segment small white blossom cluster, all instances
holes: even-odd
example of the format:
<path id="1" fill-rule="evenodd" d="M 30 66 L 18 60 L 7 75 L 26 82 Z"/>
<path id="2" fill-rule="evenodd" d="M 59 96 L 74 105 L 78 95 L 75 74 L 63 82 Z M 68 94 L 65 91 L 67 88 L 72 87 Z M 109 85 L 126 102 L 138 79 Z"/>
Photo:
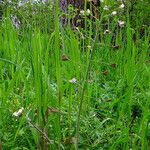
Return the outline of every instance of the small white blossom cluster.
<path id="1" fill-rule="evenodd" d="M 109 10 L 109 6 L 105 5 L 104 4 L 103 10 L 108 11 Z M 122 3 L 119 7 L 119 9 L 124 9 L 125 7 L 126 6 Z M 115 16 L 117 13 L 117 11 L 114 11 L 110 14 L 113 16 Z"/>
<path id="2" fill-rule="evenodd" d="M 80 15 L 85 16 L 86 14 L 88 17 L 91 13 L 90 9 L 85 10 L 87 11 L 81 10 L 80 11 Z"/>
<path id="3" fill-rule="evenodd" d="M 123 4 L 122 4 L 118 7 L 122 9 L 126 6 Z"/>
<path id="4" fill-rule="evenodd" d="M 125 23 L 124 21 L 120 21 L 119 19 L 118 24 L 120 27 L 124 27 Z"/>
<path id="5" fill-rule="evenodd" d="M 114 11 L 110 14 L 113 16 L 117 15 L 117 11 Z"/>
<path id="6" fill-rule="evenodd" d="M 110 16 L 113 17 L 117 16 L 119 14 L 120 8 L 122 11 L 125 7 L 125 6 L 122 0 L 118 0 L 118 1 L 120 4 L 118 8 L 118 9 L 115 10 L 110 13 Z M 125 21 L 123 21 L 119 19 L 118 18 L 118 22 L 117 22 L 119 27 L 121 27 L 121 28 L 125 26 Z M 108 11 L 109 14 L 109 12 L 111 7 L 107 6 L 109 5 L 104 5 L 103 8 L 104 11 Z M 107 34 L 111 34 L 111 31 L 108 29 L 107 28 L 104 32 L 105 36 Z"/>
<path id="7" fill-rule="evenodd" d="M 24 110 L 24 108 L 22 106 L 18 111 L 14 112 L 13 115 L 14 117 L 18 117 L 21 116 Z"/>
<path id="8" fill-rule="evenodd" d="M 106 4 L 103 8 L 103 10 L 109 10 L 109 8 Z"/>
<path id="9" fill-rule="evenodd" d="M 72 78 L 71 80 L 68 81 L 72 84 L 75 84 L 77 82 L 76 78 Z"/>

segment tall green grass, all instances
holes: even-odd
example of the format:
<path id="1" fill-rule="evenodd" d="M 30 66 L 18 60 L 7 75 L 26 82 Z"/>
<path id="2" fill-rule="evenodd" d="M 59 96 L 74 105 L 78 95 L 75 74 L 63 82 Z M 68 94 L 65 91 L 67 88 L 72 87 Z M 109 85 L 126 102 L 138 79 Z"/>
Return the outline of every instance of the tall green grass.
<path id="1" fill-rule="evenodd" d="M 0 28 L 0 123 L 0 146 L 4 149 L 71 149 L 110 149 L 114 150 L 119 149 L 139 149 L 148 150 L 150 146 L 149 135 L 150 130 L 149 123 L 150 77 L 149 56 L 149 30 L 145 30 L 145 36 L 141 38 L 140 33 L 136 29 L 136 42 L 132 41 L 133 32 L 128 15 L 125 28 L 116 28 L 116 23 L 110 24 L 110 30 L 116 32 L 113 44 L 119 48 L 112 47 L 112 34 L 103 34 L 101 19 L 98 23 L 96 28 L 91 19 L 86 18 L 84 34 L 78 30 L 72 30 L 70 26 L 65 28 L 59 25 L 59 16 L 58 3 L 56 3 L 54 27 L 54 30 L 42 30 L 34 23 L 21 31 L 14 28 L 9 18 L 5 19 Z M 14 112 L 19 110 L 22 106 L 24 109 L 23 114 L 17 117 L 13 116 Z M 77 80 L 74 84 L 69 81 L 74 78 Z M 44 28 L 48 27 L 48 23 L 43 23 Z M 138 19 L 137 21 L 137 29 L 139 28 Z M 63 56 L 67 57 L 64 60 Z"/>

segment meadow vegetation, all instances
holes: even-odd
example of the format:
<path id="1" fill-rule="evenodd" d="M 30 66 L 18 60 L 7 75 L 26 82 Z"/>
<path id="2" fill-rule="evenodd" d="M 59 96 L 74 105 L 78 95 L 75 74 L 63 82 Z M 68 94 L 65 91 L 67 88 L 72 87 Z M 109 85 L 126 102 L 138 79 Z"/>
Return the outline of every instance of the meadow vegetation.
<path id="1" fill-rule="evenodd" d="M 70 5 L 67 12 L 60 11 L 57 0 L 55 4 L 51 1 L 43 2 L 27 3 L 15 0 L 5 1 L 0 4 L 0 12 L 4 12 L 0 24 L 0 149 L 7 150 L 33 150 L 37 149 L 48 150 L 130 150 L 150 150 L 150 25 L 150 4 L 148 0 L 101 0 L 101 4 L 97 8 L 98 17 L 92 13 L 93 5 L 91 0 L 88 10 L 84 5 L 83 10 L 79 10 Z M 82 26 L 74 26 L 73 21 L 77 11 L 79 11 L 80 16 L 77 22 L 83 21 Z M 62 18 L 67 20 L 66 24 L 61 23 Z"/>

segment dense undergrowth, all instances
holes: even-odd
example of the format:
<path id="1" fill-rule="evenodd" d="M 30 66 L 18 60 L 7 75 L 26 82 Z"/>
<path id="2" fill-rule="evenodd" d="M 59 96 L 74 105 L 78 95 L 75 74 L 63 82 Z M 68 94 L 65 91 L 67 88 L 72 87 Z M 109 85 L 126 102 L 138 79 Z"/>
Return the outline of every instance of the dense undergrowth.
<path id="1" fill-rule="evenodd" d="M 148 11 L 150 9 L 148 1 L 139 1 L 134 4 L 130 1 L 125 1 L 123 6 L 121 2 L 111 1 L 104 1 L 100 8 L 101 18 L 93 20 L 91 12 L 84 14 L 84 28 L 80 27 L 63 26 L 59 20 L 59 16 L 63 16 L 59 12 L 58 7 L 54 8 L 50 2 L 49 5 L 38 4 L 32 5 L 29 3 L 17 8 L 13 5 L 2 6 L 4 12 L 0 27 L 0 149 L 8 150 L 45 149 L 56 150 L 62 149 L 69 150 L 73 149 L 86 150 L 130 150 L 148 150 L 150 147 L 150 84 L 150 37 Z M 64 17 L 69 16 L 72 11 Z M 18 18 L 14 19 L 16 14 Z"/>

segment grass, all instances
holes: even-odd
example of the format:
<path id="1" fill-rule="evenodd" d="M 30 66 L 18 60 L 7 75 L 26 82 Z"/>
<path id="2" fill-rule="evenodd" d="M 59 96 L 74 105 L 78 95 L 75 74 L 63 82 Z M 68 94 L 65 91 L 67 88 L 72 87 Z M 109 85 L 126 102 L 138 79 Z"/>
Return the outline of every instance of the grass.
<path id="1" fill-rule="evenodd" d="M 97 29 L 91 20 L 86 19 L 84 32 L 77 30 L 73 30 L 69 27 L 64 28 L 59 25 L 58 8 L 57 6 L 54 25 L 54 29 L 42 30 L 34 23 L 27 27 L 20 30 L 14 28 L 10 21 L 9 17 L 5 19 L 0 28 L 0 123 L 0 147 L 5 150 L 10 149 L 14 150 L 21 149 L 62 149 L 99 150 L 104 149 L 117 150 L 121 149 L 148 150 L 150 146 L 150 129 L 149 122 L 150 92 L 150 77 L 149 54 L 149 41 L 150 35 L 149 30 L 144 30 L 145 34 L 141 38 L 141 34 L 138 30 L 140 22 L 137 21 L 136 29 L 134 35 L 131 25 L 130 17 L 126 15 L 126 23 L 125 27 L 116 29 L 115 21 L 110 26 L 110 30 L 115 32 L 115 37 L 111 34 L 103 34 L 102 25 L 101 20 L 97 22 Z M 25 110 L 17 117 L 13 116 L 13 113 L 18 111 L 22 106 Z M 44 28 L 49 28 L 48 24 L 44 21 Z M 136 34 L 136 41 L 134 42 L 132 38 Z M 77 79 L 72 83 L 73 78 Z"/>

